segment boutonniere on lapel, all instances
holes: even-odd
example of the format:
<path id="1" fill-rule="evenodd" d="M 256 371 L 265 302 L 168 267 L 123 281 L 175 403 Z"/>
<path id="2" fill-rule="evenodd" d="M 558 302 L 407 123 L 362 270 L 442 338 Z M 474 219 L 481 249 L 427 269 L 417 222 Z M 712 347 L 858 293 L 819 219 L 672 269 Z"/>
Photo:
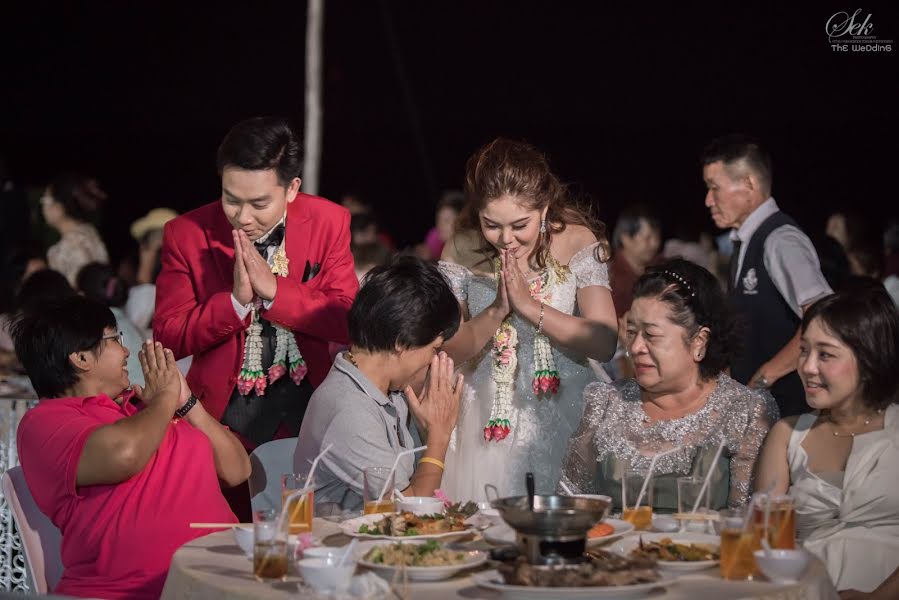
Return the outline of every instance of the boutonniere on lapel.
<path id="1" fill-rule="evenodd" d="M 302 278 L 302 282 L 307 282 L 314 278 L 319 272 L 321 267 L 319 263 L 312 264 L 307 260 Z"/>

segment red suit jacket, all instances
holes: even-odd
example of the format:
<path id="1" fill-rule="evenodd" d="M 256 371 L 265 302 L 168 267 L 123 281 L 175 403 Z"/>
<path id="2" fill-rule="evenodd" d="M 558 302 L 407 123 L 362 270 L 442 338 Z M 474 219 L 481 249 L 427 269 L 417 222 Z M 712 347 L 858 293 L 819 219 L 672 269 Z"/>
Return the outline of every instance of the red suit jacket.
<path id="1" fill-rule="evenodd" d="M 221 418 L 232 394 L 242 362 L 245 333 L 251 317 L 241 320 L 235 312 L 232 302 L 234 255 L 231 227 L 224 214 L 221 202 L 217 201 L 180 216 L 165 225 L 161 257 L 161 270 L 156 283 L 156 306 L 153 325 L 155 339 L 172 350 L 177 358 L 194 355 L 187 379 L 192 391 L 216 419 Z M 307 365 L 310 382 L 317 388 L 332 366 L 328 343 L 348 344 L 347 314 L 359 287 L 350 250 L 350 216 L 347 210 L 322 198 L 299 193 L 287 208 L 285 239 L 289 273 L 287 277 L 279 277 L 274 301 L 264 317 L 295 332 L 298 346 Z M 320 271 L 307 282 L 301 281 L 307 262 L 311 265 L 320 265 Z"/>

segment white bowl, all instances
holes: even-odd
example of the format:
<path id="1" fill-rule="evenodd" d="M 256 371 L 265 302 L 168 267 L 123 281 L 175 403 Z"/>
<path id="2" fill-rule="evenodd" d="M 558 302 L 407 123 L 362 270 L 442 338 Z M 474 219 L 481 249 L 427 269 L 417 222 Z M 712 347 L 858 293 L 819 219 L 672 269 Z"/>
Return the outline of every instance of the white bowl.
<path id="1" fill-rule="evenodd" d="M 350 562 L 347 566 L 337 567 L 338 558 L 303 558 L 296 563 L 304 582 L 318 591 L 331 591 L 335 589 L 341 584 L 348 584 L 353 576 L 356 566 L 354 562 Z"/>
<path id="2" fill-rule="evenodd" d="M 254 551 L 254 531 L 252 525 L 238 525 L 232 527 L 233 534 L 236 542 L 246 555 L 248 557 L 252 558 Z"/>
<path id="3" fill-rule="evenodd" d="M 439 499 L 431 497 L 416 497 L 405 497 L 404 499 L 396 501 L 396 506 L 399 511 L 404 512 L 410 512 L 416 515 L 423 515 L 442 514 L 444 511 L 444 503 Z"/>
<path id="4" fill-rule="evenodd" d="M 771 549 L 771 557 L 766 556 L 765 550 L 758 550 L 754 552 L 756 563 L 764 575 L 773 582 L 780 583 L 791 583 L 799 580 L 807 567 L 809 560 L 809 554 L 804 550 Z"/>
<path id="5" fill-rule="evenodd" d="M 338 559 L 344 554 L 345 548 L 321 546 L 307 548 L 302 551 L 302 559 L 311 558 L 336 558 Z"/>

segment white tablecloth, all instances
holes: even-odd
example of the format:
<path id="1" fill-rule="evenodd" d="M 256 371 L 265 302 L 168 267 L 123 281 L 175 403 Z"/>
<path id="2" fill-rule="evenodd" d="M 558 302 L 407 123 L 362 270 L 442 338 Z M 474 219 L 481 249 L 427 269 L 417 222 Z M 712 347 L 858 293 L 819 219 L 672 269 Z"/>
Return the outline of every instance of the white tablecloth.
<path id="1" fill-rule="evenodd" d="M 298 595 L 298 576 L 289 576 L 286 582 L 260 583 L 252 576 L 252 563 L 236 545 L 231 531 L 223 531 L 199 538 L 181 547 L 174 555 L 162 596 L 162 600 L 206 600 L 268 599 L 314 597 L 314 594 Z M 762 582 L 728 582 L 719 578 L 717 569 L 684 576 L 661 592 L 655 592 L 648 596 L 654 600 L 698 600 L 702 599 L 733 600 L 752 598 L 770 600 L 835 600 L 837 595 L 821 562 L 814 556 L 802 582 L 796 585 L 785 586 Z M 417 600 L 461 599 L 500 600 L 501 594 L 475 585 L 465 573 L 443 582 L 409 584 L 408 597 Z M 346 542 L 343 536 L 328 537 L 340 533 L 336 524 L 315 518 L 312 533 L 327 543 L 335 541 Z"/>

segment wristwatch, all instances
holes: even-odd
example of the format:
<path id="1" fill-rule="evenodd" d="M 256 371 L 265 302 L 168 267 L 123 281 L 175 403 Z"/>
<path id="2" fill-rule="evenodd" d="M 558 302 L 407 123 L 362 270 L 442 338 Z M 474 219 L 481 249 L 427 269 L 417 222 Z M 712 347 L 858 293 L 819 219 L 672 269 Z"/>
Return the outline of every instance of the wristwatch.
<path id="1" fill-rule="evenodd" d="M 184 418 L 197 402 L 198 400 L 196 396 L 192 392 L 186 403 L 182 407 L 175 411 L 174 416 L 176 418 Z"/>

